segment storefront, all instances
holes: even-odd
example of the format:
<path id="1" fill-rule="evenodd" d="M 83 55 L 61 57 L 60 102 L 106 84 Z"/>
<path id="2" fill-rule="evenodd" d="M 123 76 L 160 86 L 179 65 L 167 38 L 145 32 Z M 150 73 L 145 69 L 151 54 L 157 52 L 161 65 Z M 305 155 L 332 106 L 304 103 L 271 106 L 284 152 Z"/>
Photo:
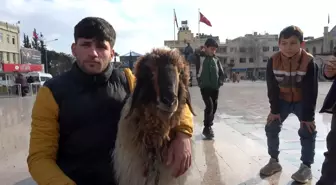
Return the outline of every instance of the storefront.
<path id="1" fill-rule="evenodd" d="M 3 85 L 11 85 L 14 83 L 15 79 L 15 73 L 20 73 L 24 74 L 30 72 L 44 72 L 44 66 L 40 64 L 7 64 L 3 63 L 1 64 L 0 65 L 0 86 Z"/>
<path id="2" fill-rule="evenodd" d="M 21 73 L 36 72 L 44 72 L 44 68 L 43 65 L 39 64 L 2 64 L 2 72 L 7 73 L 12 73 L 17 72 Z"/>

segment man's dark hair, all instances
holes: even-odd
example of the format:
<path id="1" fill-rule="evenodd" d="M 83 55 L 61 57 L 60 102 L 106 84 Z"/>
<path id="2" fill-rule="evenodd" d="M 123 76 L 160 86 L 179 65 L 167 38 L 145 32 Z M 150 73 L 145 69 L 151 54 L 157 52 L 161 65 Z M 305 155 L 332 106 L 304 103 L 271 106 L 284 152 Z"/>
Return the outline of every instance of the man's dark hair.
<path id="1" fill-rule="evenodd" d="M 297 37 L 301 44 L 303 41 L 303 33 L 301 29 L 299 27 L 292 25 L 293 26 L 289 26 L 283 29 L 280 33 L 279 38 L 279 43 L 283 37 L 283 39 L 287 39 L 293 36 Z"/>
<path id="2" fill-rule="evenodd" d="M 104 19 L 97 17 L 87 17 L 83 19 L 74 27 L 74 38 L 76 43 L 79 38 L 91 39 L 95 39 L 98 41 L 108 41 L 112 47 L 114 46 L 116 37 L 116 33 L 112 25 L 109 23 Z"/>
<path id="3" fill-rule="evenodd" d="M 214 47 L 218 48 L 218 44 L 217 43 L 214 39 L 210 38 L 208 38 L 205 43 L 204 45 L 207 47 Z"/>

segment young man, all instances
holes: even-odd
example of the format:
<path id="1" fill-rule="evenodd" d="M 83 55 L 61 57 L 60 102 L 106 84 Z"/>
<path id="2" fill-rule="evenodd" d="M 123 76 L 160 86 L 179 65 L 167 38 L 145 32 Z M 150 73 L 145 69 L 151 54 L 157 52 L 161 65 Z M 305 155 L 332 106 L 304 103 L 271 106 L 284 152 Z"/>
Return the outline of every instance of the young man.
<path id="1" fill-rule="evenodd" d="M 327 62 L 331 62 L 324 66 L 324 76 L 328 79 L 334 81 L 327 95 L 320 113 L 327 113 L 332 114 L 331 129 L 326 139 L 327 145 L 327 152 L 325 152 L 325 160 L 322 166 L 321 175 L 319 180 L 316 185 L 336 185 L 336 177 L 335 173 L 336 167 L 336 79 L 336 47 L 334 47 L 333 54 L 335 58 Z"/>
<path id="2" fill-rule="evenodd" d="M 282 124 L 291 113 L 295 114 L 298 118 L 300 122 L 300 127 L 298 131 L 300 138 L 302 150 L 301 151 L 301 159 L 302 163 L 298 171 L 291 176 L 296 182 L 304 183 L 312 178 L 311 165 L 314 162 L 316 133 L 314 120 L 315 116 L 315 109 L 318 91 L 318 68 L 314 62 L 313 56 L 301 48 L 303 44 L 303 32 L 296 26 L 289 26 L 281 31 L 279 37 L 279 44 L 280 52 L 275 53 L 268 62 L 267 67 L 267 82 L 268 96 L 270 104 L 270 112 L 267 119 L 267 123 L 265 129 L 267 138 L 268 152 L 271 158 L 268 164 L 260 170 L 260 175 L 270 176 L 282 170 L 279 160 L 279 135 Z"/>
<path id="3" fill-rule="evenodd" d="M 214 115 L 217 109 L 217 104 L 220 86 L 223 85 L 224 79 L 224 73 L 221 65 L 219 59 L 215 55 L 218 45 L 214 39 L 210 38 L 207 39 L 203 48 L 203 52 L 200 53 L 199 64 L 199 69 L 197 69 L 197 74 L 199 85 L 203 99 L 205 104 L 204 117 L 204 125 L 203 134 L 205 137 L 210 139 L 214 137 L 212 126 L 213 126 Z"/>
<path id="4" fill-rule="evenodd" d="M 32 126 L 28 162 L 29 171 L 34 180 L 40 185 L 116 185 L 113 173 L 112 153 L 114 148 L 118 122 L 120 118 L 120 113 L 128 93 L 133 90 L 135 81 L 130 70 L 121 72 L 117 69 L 113 70 L 111 63 L 114 53 L 113 47 L 115 43 L 116 35 L 114 28 L 102 18 L 88 17 L 80 21 L 74 28 L 74 42 L 71 48 L 73 54 L 77 59 L 71 70 L 46 82 L 39 90 L 32 112 Z M 186 114 L 181 120 L 181 125 L 176 128 L 178 132 L 177 137 L 173 140 L 168 152 L 170 157 L 174 159 L 170 165 L 175 176 L 181 175 L 188 169 L 191 156 L 190 138 L 193 129 L 191 111 L 186 107 Z"/>

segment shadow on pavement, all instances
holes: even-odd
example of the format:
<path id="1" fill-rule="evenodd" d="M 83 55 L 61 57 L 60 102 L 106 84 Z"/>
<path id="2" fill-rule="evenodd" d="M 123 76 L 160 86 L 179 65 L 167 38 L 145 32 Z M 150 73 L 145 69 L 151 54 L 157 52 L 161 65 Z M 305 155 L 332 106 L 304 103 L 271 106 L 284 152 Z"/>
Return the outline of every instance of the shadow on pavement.
<path id="1" fill-rule="evenodd" d="M 15 185 L 37 185 L 37 183 L 31 178 L 27 178 L 14 184 Z"/>

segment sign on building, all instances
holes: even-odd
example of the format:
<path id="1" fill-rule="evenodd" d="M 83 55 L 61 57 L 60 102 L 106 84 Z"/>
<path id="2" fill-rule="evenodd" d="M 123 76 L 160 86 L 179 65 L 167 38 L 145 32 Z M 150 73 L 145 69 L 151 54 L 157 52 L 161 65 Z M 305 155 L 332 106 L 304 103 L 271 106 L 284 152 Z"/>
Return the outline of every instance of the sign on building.
<path id="1" fill-rule="evenodd" d="M 20 53 L 21 51 L 21 63 L 24 64 L 29 64 L 27 63 L 34 64 L 41 64 L 41 52 L 37 50 L 29 48 L 21 48 Z"/>

